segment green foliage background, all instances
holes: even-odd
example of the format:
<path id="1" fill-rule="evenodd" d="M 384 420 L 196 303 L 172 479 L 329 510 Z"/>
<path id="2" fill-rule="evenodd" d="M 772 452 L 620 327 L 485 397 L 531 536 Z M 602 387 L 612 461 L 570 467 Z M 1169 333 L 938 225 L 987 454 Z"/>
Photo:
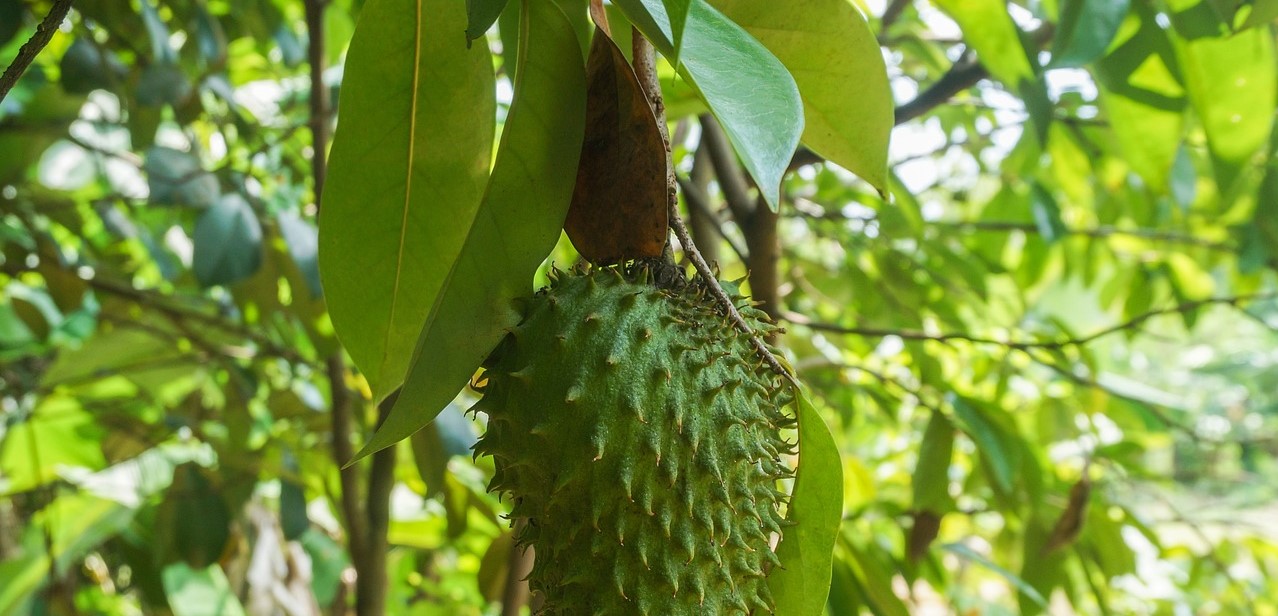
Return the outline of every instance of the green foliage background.
<path id="1" fill-rule="evenodd" d="M 623 0 L 608 9 L 619 44 L 628 51 L 628 18 L 680 67 L 660 64 L 686 215 L 700 246 L 729 279 L 740 278 L 789 331 L 778 341 L 833 433 L 845 473 L 828 613 L 1165 613 L 1278 614 L 1278 463 L 1278 225 L 1278 174 L 1273 170 L 1276 2 L 1264 0 L 924 0 L 857 3 Z M 443 405 L 488 349 L 471 337 L 475 309 L 533 289 L 528 278 L 556 236 L 554 173 L 571 172 L 575 43 L 589 40 L 585 1 L 555 0 L 567 21 L 539 7 L 521 29 L 518 3 L 471 2 L 497 26 L 464 49 L 469 14 L 461 1 L 83 0 L 0 108 L 0 614 L 263 614 L 290 602 L 305 613 L 498 614 L 515 573 L 505 504 L 485 492 L 492 464 L 467 455 L 481 424 L 462 414 L 473 394 Z M 0 0 L 0 64 L 8 65 L 50 4 Z M 436 420 L 409 438 L 341 470 L 384 420 L 402 437 L 443 406 Z M 324 200 L 315 148 L 341 118 Z M 417 342 L 441 287 L 454 295 L 431 342 Z M 395 390 L 406 378 L 415 416 L 394 420 Z M 562 237 L 537 272 L 577 260 Z M 520 247 L 505 263 L 484 251 L 498 237 Z M 412 376 L 445 368 L 454 384 Z"/>

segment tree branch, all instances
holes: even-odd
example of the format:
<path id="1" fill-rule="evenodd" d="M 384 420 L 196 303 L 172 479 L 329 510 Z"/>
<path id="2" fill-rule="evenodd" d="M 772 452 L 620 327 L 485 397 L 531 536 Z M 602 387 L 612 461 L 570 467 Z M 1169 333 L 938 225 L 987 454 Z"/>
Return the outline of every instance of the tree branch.
<path id="1" fill-rule="evenodd" d="M 47 46 L 65 18 L 72 4 L 72 0 L 54 0 L 50 11 L 37 27 L 36 31 L 30 39 L 22 46 L 14 60 L 0 77 L 0 100 L 2 102 L 41 51 Z"/>
<path id="2" fill-rule="evenodd" d="M 711 163 L 708 150 L 699 144 L 693 155 L 693 163 L 688 179 L 678 178 L 680 188 L 685 198 L 689 216 L 689 223 L 694 241 L 697 241 L 706 260 L 713 265 L 719 263 L 719 239 L 728 240 L 718 217 L 710 206 L 707 194 L 712 176 Z M 690 193 L 694 191 L 698 194 L 694 197 Z"/>
<path id="3" fill-rule="evenodd" d="M 857 326 L 844 326 L 828 323 L 816 322 L 799 313 L 787 312 L 782 315 L 785 320 L 815 330 L 874 338 L 893 336 L 906 340 L 919 340 L 946 343 L 957 341 L 998 346 L 1023 351 L 1035 349 L 1052 350 L 1083 346 L 1113 334 L 1137 328 L 1154 317 L 1170 314 L 1181 314 L 1209 305 L 1228 305 L 1237 307 L 1250 302 L 1278 298 L 1278 291 L 1234 296 L 1209 298 L 1184 302 L 1165 308 L 1152 310 L 1133 317 L 1116 325 L 1098 330 L 1086 336 L 1043 341 L 1029 341 L 1001 340 L 957 332 L 935 334 L 914 330 L 904 330 Z"/>

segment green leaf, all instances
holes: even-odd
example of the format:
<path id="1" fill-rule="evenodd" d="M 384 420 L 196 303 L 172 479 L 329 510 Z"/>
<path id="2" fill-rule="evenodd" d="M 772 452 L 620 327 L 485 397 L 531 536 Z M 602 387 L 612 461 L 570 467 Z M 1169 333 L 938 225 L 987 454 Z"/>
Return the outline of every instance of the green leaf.
<path id="1" fill-rule="evenodd" d="M 944 549 L 960 557 L 982 566 L 1004 578 L 1006 581 L 1040 607 L 1047 608 L 1047 601 L 1037 590 L 1020 577 L 995 563 L 966 545 L 961 543 L 951 543 L 940 546 Z"/>
<path id="2" fill-rule="evenodd" d="M 201 569 L 193 569 L 182 562 L 164 568 L 162 575 L 164 589 L 174 616 L 243 616 L 245 612 L 220 566 L 215 564 Z"/>
<path id="3" fill-rule="evenodd" d="M 465 32 L 467 44 L 482 37 L 497 20 L 507 5 L 508 0 L 466 0 L 467 18 L 467 24 Z"/>
<path id="4" fill-rule="evenodd" d="M 571 197 L 584 130 L 585 98 L 584 60 L 574 30 L 562 11 L 553 3 L 524 0 L 521 24 L 518 77 L 493 171 L 474 223 L 421 332 L 403 389 L 388 418 L 356 458 L 361 457 L 397 442 L 432 420 L 452 399 L 508 329 L 520 319 L 514 300 L 530 294 L 534 271 L 558 240 Z"/>
<path id="5" fill-rule="evenodd" d="M 335 135 L 319 221 L 319 267 L 334 329 L 380 401 L 402 383 L 416 339 L 460 250 L 483 194 L 489 168 L 496 115 L 492 61 L 485 44 L 468 49 L 459 33 L 465 28 L 466 14 L 457 0 L 370 0 L 363 10 L 349 51 L 340 105 L 341 121 Z"/>
<path id="6" fill-rule="evenodd" d="M 1022 82 L 1034 79 L 1035 69 L 1018 29 L 1007 9 L 1005 0 L 936 0 L 935 4 L 949 15 L 961 28 L 965 42 L 975 50 L 981 62 L 993 76 L 1002 81 L 1014 91 L 1019 91 Z"/>
<path id="7" fill-rule="evenodd" d="M 30 490 L 57 479 L 59 469 L 75 467 L 97 470 L 105 467 L 106 461 L 99 442 L 104 432 L 94 421 L 93 415 L 85 411 L 75 399 L 61 395 L 45 396 L 25 420 L 8 428 L 0 442 L 0 494 L 11 494 Z"/>
<path id="8" fill-rule="evenodd" d="M 1096 63 L 1095 74 L 1100 88 L 1101 102 L 1118 143 L 1123 158 L 1154 192 L 1164 194 L 1169 184 L 1168 178 L 1184 131 L 1185 92 L 1179 80 L 1179 66 L 1167 35 L 1156 22 L 1156 15 L 1139 2 L 1120 29 L 1113 51 Z"/>
<path id="9" fill-rule="evenodd" d="M 1050 244 L 1065 236 L 1068 232 L 1062 220 L 1060 208 L 1057 202 L 1051 193 L 1039 183 L 1035 182 L 1031 187 L 1030 202 L 1033 218 L 1036 226 L 1044 241 Z"/>
<path id="10" fill-rule="evenodd" d="M 1174 289 L 1183 300 L 1188 301 L 1204 300 L 1212 296 L 1215 290 L 1215 282 L 1210 273 L 1203 268 L 1195 259 L 1182 252 L 1172 252 L 1167 255 L 1166 262 Z"/>
<path id="11" fill-rule="evenodd" d="M 344 548 L 322 531 L 316 528 L 310 528 L 302 536 L 299 541 L 312 562 L 312 580 L 311 585 L 317 601 L 322 608 L 332 604 L 342 586 L 341 578 L 349 566 L 349 558 Z"/>
<path id="12" fill-rule="evenodd" d="M 1014 486 L 1016 469 L 1019 465 L 1020 452 L 1005 426 L 999 424 L 1000 417 L 992 416 L 989 408 L 974 401 L 957 396 L 951 396 L 951 401 L 957 415 L 962 423 L 961 428 L 975 443 L 997 487 L 1004 492 L 1010 492 Z"/>
<path id="13" fill-rule="evenodd" d="M 192 239 L 193 245 L 192 265 L 197 280 L 204 286 L 227 284 L 247 278 L 257 271 L 262 259 L 262 229 L 250 204 L 237 193 L 230 193 L 221 197 L 217 203 L 202 214 L 196 225 Z"/>
<path id="14" fill-rule="evenodd" d="M 1173 36 L 1172 40 L 1177 52 L 1190 100 L 1205 130 L 1221 193 L 1230 190 L 1236 178 L 1267 142 L 1272 129 L 1278 74 L 1274 71 L 1275 61 L 1273 35 L 1267 28 L 1253 28 L 1228 36 Z M 1202 28 L 1200 10 L 1182 10 L 1172 16 L 1179 32 Z M 1188 9 L 1191 0 L 1177 0 L 1171 3 L 1173 9 Z"/>
<path id="15" fill-rule="evenodd" d="M 933 412 L 925 431 L 921 442 L 912 482 L 913 488 L 913 508 L 917 511 L 928 511 L 943 513 L 951 508 L 952 499 L 949 493 L 949 470 L 952 457 L 954 438 L 954 427 L 946 416 L 938 412 Z"/>
<path id="16" fill-rule="evenodd" d="M 813 0 L 801 3 L 759 2 L 748 0 L 711 0 L 711 4 L 755 37 L 779 59 L 793 76 L 803 102 L 804 127 L 802 141 L 823 157 L 858 174 L 882 193 L 887 191 L 887 160 L 889 136 L 894 122 L 894 108 L 885 65 L 877 39 L 862 14 L 848 0 Z"/>
<path id="17" fill-rule="evenodd" d="M 796 525 L 788 527 L 776 551 L 782 567 L 773 571 L 768 579 L 768 586 L 776 602 L 776 613 L 799 616 L 818 616 L 823 613 L 830 588 L 834 546 L 842 520 L 843 484 L 842 464 L 837 444 L 824 420 L 803 391 L 798 389 L 799 445 L 799 464 L 787 518 Z"/>
<path id="18" fill-rule="evenodd" d="M 1235 17 L 1235 23 L 1242 21 L 1241 25 L 1237 29 L 1253 28 L 1267 24 L 1278 18 L 1278 0 L 1255 0 L 1255 2 L 1245 6 L 1246 12 L 1241 7 Z"/>
<path id="19" fill-rule="evenodd" d="M 787 169 L 803 130 L 803 103 L 794 79 L 779 60 L 751 35 L 705 2 L 693 2 L 688 17 L 680 54 L 681 72 L 697 87 L 716 119 L 720 122 L 747 170 L 755 180 L 770 207 L 776 211 L 781 179 Z M 637 28 L 667 57 L 673 57 L 669 20 L 660 0 L 618 0 L 617 4 Z"/>
<path id="20" fill-rule="evenodd" d="M 1053 42 L 1050 68 L 1077 68 L 1089 63 L 1103 55 L 1116 35 L 1128 12 L 1131 0 L 1065 0 L 1061 12 L 1061 17 Z"/>
<path id="21" fill-rule="evenodd" d="M 666 13 L 669 17 L 671 29 L 672 52 L 671 63 L 678 66 L 678 58 L 687 21 L 692 5 L 697 0 L 662 0 Z"/>
<path id="22" fill-rule="evenodd" d="M 20 0 L 0 0 L 0 48 L 6 46 L 17 34 L 23 27 L 24 2 Z"/>
<path id="23" fill-rule="evenodd" d="M 157 146 L 148 150 L 143 169 L 147 176 L 150 203 L 184 205 L 199 208 L 207 208 L 216 203 L 221 194 L 219 183 L 214 175 L 203 170 L 198 159 L 191 154 L 170 148 Z"/>

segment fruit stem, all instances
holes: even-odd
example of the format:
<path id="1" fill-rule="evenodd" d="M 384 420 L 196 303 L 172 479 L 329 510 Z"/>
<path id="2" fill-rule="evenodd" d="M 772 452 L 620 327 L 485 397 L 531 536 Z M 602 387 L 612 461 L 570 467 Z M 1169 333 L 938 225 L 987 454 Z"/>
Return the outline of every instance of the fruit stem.
<path id="1" fill-rule="evenodd" d="M 728 295 L 719 284 L 713 272 L 694 243 L 684 223 L 678 213 L 677 180 L 673 164 L 672 150 L 661 89 L 655 66 L 654 48 L 635 27 L 632 31 L 632 51 L 634 70 L 651 106 L 666 149 L 669 224 L 699 276 L 704 280 L 713 297 L 738 330 L 747 335 L 752 346 L 765 364 L 797 387 L 794 377 L 772 353 L 762 339 L 743 318 Z"/>

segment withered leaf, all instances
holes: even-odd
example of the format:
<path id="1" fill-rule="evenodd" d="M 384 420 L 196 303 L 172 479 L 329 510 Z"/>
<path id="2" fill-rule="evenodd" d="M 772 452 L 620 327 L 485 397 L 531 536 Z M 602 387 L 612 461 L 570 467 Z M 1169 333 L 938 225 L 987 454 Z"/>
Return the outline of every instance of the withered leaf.
<path id="1" fill-rule="evenodd" d="M 620 50 L 608 36 L 596 28 L 587 64 L 588 90 L 585 137 L 572 200 L 564 228 L 578 252 L 593 263 L 610 263 L 635 258 L 660 256 L 666 240 L 667 210 L 666 149 L 654 115 L 633 71 Z"/>

